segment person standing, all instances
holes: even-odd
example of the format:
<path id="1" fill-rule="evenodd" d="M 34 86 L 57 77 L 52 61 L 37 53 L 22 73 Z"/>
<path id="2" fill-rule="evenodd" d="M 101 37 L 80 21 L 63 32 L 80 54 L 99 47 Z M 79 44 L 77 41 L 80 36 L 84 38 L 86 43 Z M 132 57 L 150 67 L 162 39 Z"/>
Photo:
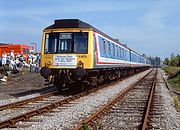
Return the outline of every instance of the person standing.
<path id="1" fill-rule="evenodd" d="M 6 52 L 3 52 L 2 57 L 2 66 L 4 67 L 6 64 L 7 56 Z"/>
<path id="2" fill-rule="evenodd" d="M 14 57 L 15 59 L 14 51 L 13 49 L 10 53 L 10 59 L 14 61 L 15 60 Z"/>
<path id="3" fill-rule="evenodd" d="M 6 75 L 7 74 L 5 66 L 6 64 L 7 56 L 6 52 L 3 52 L 2 57 L 2 65 L 4 69 L 4 75 Z"/>

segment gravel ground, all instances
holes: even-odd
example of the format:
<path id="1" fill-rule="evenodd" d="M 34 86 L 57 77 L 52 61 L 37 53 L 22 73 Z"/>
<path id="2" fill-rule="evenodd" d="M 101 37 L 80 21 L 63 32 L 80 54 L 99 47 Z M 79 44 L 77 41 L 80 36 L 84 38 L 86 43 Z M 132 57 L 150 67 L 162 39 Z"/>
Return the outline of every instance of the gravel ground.
<path id="1" fill-rule="evenodd" d="M 0 83 L 0 105 L 9 103 L 25 99 L 37 96 L 44 93 L 48 91 L 53 91 L 54 88 L 50 86 L 44 85 L 46 84 L 45 80 L 41 77 L 39 73 L 31 72 L 31 73 L 26 69 L 24 69 L 19 72 L 20 73 L 14 74 L 10 74 L 12 75 L 8 76 L 7 83 L 1 82 Z M 1 75 L 0 73 L 0 77 L 2 77 Z"/>
<path id="2" fill-rule="evenodd" d="M 145 75 L 149 70 L 142 73 L 122 81 L 108 88 L 100 90 L 87 96 L 83 97 L 78 100 L 71 102 L 71 104 L 66 105 L 60 108 L 55 110 L 54 113 L 50 113 L 51 116 L 41 116 L 33 117 L 32 120 L 40 120 L 40 122 L 34 122 L 36 123 L 30 122 L 28 122 L 18 123 L 18 125 L 24 124 L 22 125 L 31 125 L 30 127 L 24 129 L 34 129 L 36 130 L 39 129 L 45 129 L 43 130 L 50 129 L 59 129 L 57 130 L 64 129 L 73 129 L 77 124 L 89 115 L 98 110 L 101 106 L 105 104 L 111 99 L 119 93 L 119 91 L 120 91 L 125 88 L 132 83 L 136 81 L 141 77 Z M 25 128 L 20 128 L 23 129 Z"/>

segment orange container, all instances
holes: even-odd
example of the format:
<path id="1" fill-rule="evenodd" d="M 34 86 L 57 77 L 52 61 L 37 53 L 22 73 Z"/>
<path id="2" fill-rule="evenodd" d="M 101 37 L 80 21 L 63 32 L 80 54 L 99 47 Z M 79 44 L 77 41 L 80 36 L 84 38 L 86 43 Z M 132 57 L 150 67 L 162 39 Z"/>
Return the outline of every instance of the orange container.
<path id="1" fill-rule="evenodd" d="M 30 49 L 31 51 L 33 49 L 32 46 L 30 46 L 23 44 L 8 44 L 4 45 L 0 45 L 0 57 L 1 57 L 3 52 L 6 52 L 9 57 L 11 51 L 14 50 L 15 57 L 17 54 L 22 54 L 26 62 L 27 62 L 27 57 Z"/>

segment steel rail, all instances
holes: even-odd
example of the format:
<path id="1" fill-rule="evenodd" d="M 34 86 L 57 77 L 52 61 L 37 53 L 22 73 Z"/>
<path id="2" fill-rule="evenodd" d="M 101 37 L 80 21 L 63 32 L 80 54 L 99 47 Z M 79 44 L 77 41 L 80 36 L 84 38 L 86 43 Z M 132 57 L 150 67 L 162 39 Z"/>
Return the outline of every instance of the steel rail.
<path id="1" fill-rule="evenodd" d="M 16 108 L 22 106 L 23 106 L 31 102 L 36 102 L 34 101 L 43 100 L 41 99 L 45 98 L 58 94 L 57 90 L 56 92 L 52 92 L 48 93 L 38 96 L 32 98 L 26 99 L 20 101 L 7 104 L 0 106 L 0 111 L 8 109 Z"/>
<path id="2" fill-rule="evenodd" d="M 146 130 L 148 128 L 148 124 L 149 122 L 148 118 L 150 111 L 150 109 L 153 98 L 155 91 L 155 89 L 157 81 L 157 69 L 156 67 L 156 71 L 153 81 L 150 93 L 148 97 L 148 104 L 147 105 L 145 114 L 143 120 L 142 130 Z"/>
<path id="3" fill-rule="evenodd" d="M 118 102 L 124 98 L 126 94 L 130 91 L 139 83 L 147 76 L 153 71 L 153 69 L 150 71 L 144 76 L 137 81 L 138 82 L 133 83 L 125 89 L 123 90 L 116 96 L 107 104 L 101 108 L 100 109 L 100 110 L 91 115 L 91 116 L 80 123 L 78 124 L 76 128 L 73 129 L 75 130 L 79 130 L 83 129 L 85 124 L 89 126 L 93 124 L 92 123 L 102 115 L 105 113 L 114 106 L 114 104 Z"/>

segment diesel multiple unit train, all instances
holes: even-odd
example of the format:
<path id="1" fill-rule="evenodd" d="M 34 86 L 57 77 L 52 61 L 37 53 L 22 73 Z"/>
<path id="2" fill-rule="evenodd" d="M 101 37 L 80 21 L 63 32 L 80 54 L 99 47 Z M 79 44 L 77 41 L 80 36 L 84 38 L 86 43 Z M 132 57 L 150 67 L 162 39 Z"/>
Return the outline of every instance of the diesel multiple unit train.
<path id="1" fill-rule="evenodd" d="M 145 57 L 132 50 L 109 36 L 90 25 L 77 19 L 65 19 L 61 20 L 55 20 L 54 24 L 49 26 L 43 30 L 43 35 L 41 57 L 41 75 L 47 79 L 51 77 L 53 83 L 60 91 L 65 87 L 71 87 L 73 83 L 78 83 L 78 86 L 84 85 L 95 86 L 104 82 L 109 81 L 123 77 L 128 74 L 134 73 L 141 70 L 146 69 L 150 66 L 150 61 Z"/>

